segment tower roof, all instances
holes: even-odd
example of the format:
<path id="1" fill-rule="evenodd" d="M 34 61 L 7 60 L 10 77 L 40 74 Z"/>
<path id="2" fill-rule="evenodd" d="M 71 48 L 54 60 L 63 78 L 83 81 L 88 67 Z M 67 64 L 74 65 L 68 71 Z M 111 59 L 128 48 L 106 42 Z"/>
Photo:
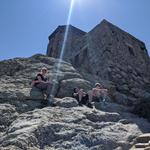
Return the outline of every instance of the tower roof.
<path id="1" fill-rule="evenodd" d="M 117 31 L 122 33 L 127 36 L 128 36 L 137 41 L 143 44 L 144 44 L 144 42 L 138 39 L 134 36 L 125 31 L 119 27 L 113 24 L 105 19 L 104 19 L 99 23 L 101 24 L 98 24 L 94 29 L 93 27 L 93 31 L 96 27 L 100 27 L 101 28 L 105 26 L 109 27 L 109 29 L 113 30 L 111 31 L 115 30 L 117 33 Z"/>
<path id="2" fill-rule="evenodd" d="M 71 30 L 73 32 L 80 33 L 78 34 L 83 34 L 83 35 L 87 33 L 78 28 L 73 26 L 70 24 L 68 25 L 59 25 L 55 30 L 49 37 L 49 40 L 54 37 L 57 33 L 61 31 L 61 32 L 65 32 L 66 27 L 69 26 L 69 30 Z"/>

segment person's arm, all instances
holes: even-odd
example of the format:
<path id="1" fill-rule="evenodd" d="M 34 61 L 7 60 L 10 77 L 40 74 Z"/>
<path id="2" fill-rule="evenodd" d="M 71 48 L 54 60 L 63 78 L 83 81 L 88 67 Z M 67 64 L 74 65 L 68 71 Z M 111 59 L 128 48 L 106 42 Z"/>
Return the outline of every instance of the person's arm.
<path id="1" fill-rule="evenodd" d="M 106 94 L 108 94 L 108 90 L 106 89 L 101 89 L 101 93 Z"/>
<path id="2" fill-rule="evenodd" d="M 33 87 L 35 85 L 35 81 L 32 81 L 31 83 L 31 87 Z"/>
<path id="3" fill-rule="evenodd" d="M 40 75 L 37 75 L 37 80 L 34 81 L 34 83 L 45 83 L 45 81 L 43 81 Z"/>
<path id="4" fill-rule="evenodd" d="M 52 84 L 52 81 L 51 80 L 47 80 L 46 82 L 45 80 L 45 83 L 49 83 Z"/>
<path id="5" fill-rule="evenodd" d="M 80 89 L 78 92 L 78 94 L 83 94 L 83 92 L 84 94 L 83 89 Z"/>
<path id="6" fill-rule="evenodd" d="M 74 97 L 78 95 L 78 93 L 73 93 L 73 95 Z"/>
<path id="7" fill-rule="evenodd" d="M 48 77 L 46 77 L 46 81 L 43 82 L 46 83 L 53 84 L 52 79 Z"/>
<path id="8" fill-rule="evenodd" d="M 91 104 L 93 95 L 93 90 L 94 89 L 90 90 L 87 92 L 88 96 L 88 99 Z"/>
<path id="9" fill-rule="evenodd" d="M 93 88 L 92 91 L 92 95 L 95 96 L 97 95 L 98 91 L 96 88 Z"/>
<path id="10" fill-rule="evenodd" d="M 86 96 L 87 93 L 85 92 L 83 92 L 83 96 Z"/>

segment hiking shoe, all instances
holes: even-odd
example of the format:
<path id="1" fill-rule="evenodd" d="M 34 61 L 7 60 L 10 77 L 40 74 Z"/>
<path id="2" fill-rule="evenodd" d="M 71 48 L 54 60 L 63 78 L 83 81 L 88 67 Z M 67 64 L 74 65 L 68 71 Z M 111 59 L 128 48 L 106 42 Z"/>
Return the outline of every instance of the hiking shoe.
<path id="1" fill-rule="evenodd" d="M 93 108 L 93 106 L 90 102 L 89 104 L 88 102 L 87 107 L 92 108 Z"/>
<path id="2" fill-rule="evenodd" d="M 51 108 L 52 107 L 56 107 L 57 105 L 54 103 L 50 103 Z"/>
<path id="3" fill-rule="evenodd" d="M 78 106 L 83 106 L 82 102 L 77 103 L 80 105 Z"/>
<path id="4" fill-rule="evenodd" d="M 45 99 L 43 99 L 42 101 L 41 99 L 41 104 L 46 105 L 47 105 L 49 101 Z"/>

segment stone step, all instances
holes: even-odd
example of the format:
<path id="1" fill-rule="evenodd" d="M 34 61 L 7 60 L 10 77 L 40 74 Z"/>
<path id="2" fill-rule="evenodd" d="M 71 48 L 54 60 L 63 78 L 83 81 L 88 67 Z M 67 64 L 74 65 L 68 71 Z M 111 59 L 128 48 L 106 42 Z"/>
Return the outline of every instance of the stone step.
<path id="1" fill-rule="evenodd" d="M 135 149 L 131 149 L 134 150 L 145 150 L 145 148 L 133 148 Z"/>
<path id="2" fill-rule="evenodd" d="M 139 148 L 129 149 L 132 150 L 150 150 L 150 147 L 146 148 Z"/>
<path id="3" fill-rule="evenodd" d="M 149 143 L 137 143 L 136 145 L 135 143 L 135 148 L 145 148 L 150 146 Z"/>
<path id="4" fill-rule="evenodd" d="M 150 149 L 142 148 L 135 148 L 135 146 L 130 149 L 131 150 L 148 150 Z"/>
<path id="5" fill-rule="evenodd" d="M 150 133 L 146 133 L 148 134 L 143 134 L 136 139 L 137 143 L 148 143 L 150 140 Z"/>

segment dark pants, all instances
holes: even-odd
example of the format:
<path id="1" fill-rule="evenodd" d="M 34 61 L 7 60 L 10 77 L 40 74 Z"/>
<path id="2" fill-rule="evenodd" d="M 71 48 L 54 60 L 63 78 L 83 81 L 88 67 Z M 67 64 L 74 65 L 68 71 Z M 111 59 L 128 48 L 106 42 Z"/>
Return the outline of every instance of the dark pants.
<path id="1" fill-rule="evenodd" d="M 37 88 L 41 90 L 41 91 L 47 95 L 47 99 L 50 95 L 52 90 L 52 84 L 50 83 L 38 83 L 36 86 Z"/>
<path id="2" fill-rule="evenodd" d="M 81 101 L 79 101 L 79 95 L 73 96 L 73 98 L 75 98 L 78 102 L 80 104 L 84 104 L 84 105 L 88 104 L 89 100 L 88 102 L 88 95 L 86 93 L 86 95 L 82 97 Z"/>

